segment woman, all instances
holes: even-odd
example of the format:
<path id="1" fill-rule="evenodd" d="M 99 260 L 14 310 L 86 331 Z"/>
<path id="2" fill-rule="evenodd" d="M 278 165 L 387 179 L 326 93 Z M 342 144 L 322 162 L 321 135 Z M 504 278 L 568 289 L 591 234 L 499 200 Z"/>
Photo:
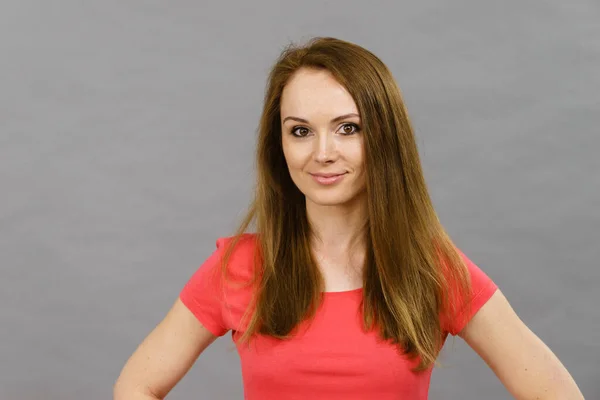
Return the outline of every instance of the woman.
<path id="1" fill-rule="evenodd" d="M 354 44 L 331 38 L 316 38 L 303 47 L 290 47 L 283 52 L 270 74 L 261 121 L 257 155 L 258 179 L 253 206 L 235 236 L 218 239 L 216 250 L 188 281 L 169 313 L 130 357 L 115 385 L 115 400 L 162 399 L 176 385 L 207 346 L 230 330 L 241 359 L 246 399 L 426 399 L 433 366 L 448 334 L 461 336 L 486 362 L 516 399 L 582 399 L 581 391 L 557 358 L 519 319 L 493 281 L 455 246 L 436 217 L 424 180 L 414 136 L 398 87 L 386 66 L 372 53 Z M 253 221 L 257 224 L 255 234 L 245 233 Z"/>

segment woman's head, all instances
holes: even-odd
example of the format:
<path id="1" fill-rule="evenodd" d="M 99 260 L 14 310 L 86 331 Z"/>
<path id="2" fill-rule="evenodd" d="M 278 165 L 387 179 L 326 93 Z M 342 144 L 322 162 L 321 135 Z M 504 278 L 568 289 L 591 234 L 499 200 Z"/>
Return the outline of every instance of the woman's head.
<path id="1" fill-rule="evenodd" d="M 366 329 L 378 329 L 381 338 L 397 344 L 410 355 L 420 358 L 419 367 L 424 369 L 433 363 L 440 348 L 442 333 L 439 317 L 441 312 L 453 312 L 454 299 L 468 296 L 469 280 L 465 264 L 437 217 L 427 190 L 413 132 L 398 86 L 384 63 L 369 51 L 355 44 L 332 38 L 317 38 L 302 46 L 292 46 L 283 51 L 269 75 L 260 125 L 257 152 L 257 183 L 253 205 L 239 228 L 237 238 L 255 221 L 259 244 L 257 261 L 255 303 L 249 309 L 250 322 L 241 340 L 249 339 L 256 333 L 277 337 L 287 337 L 300 322 L 313 315 L 321 299 L 323 281 L 310 247 L 311 229 L 306 213 L 307 202 L 323 205 L 348 205 L 358 200 L 366 203 L 367 216 L 365 236 L 366 250 L 363 280 L 363 318 Z M 226 253 L 223 265 L 225 270 L 236 239 Z M 344 174 L 337 178 L 318 178 L 313 175 Z"/>
<path id="2" fill-rule="evenodd" d="M 319 205 L 344 205 L 354 203 L 365 191 L 364 144 L 360 114 L 352 97 L 344 87 L 325 69 L 299 68 L 283 88 L 280 104 L 281 134 L 282 149 L 290 176 L 295 185 L 306 197 L 306 201 Z"/>
<path id="3" fill-rule="evenodd" d="M 283 201 L 289 200 L 292 206 L 303 207 L 302 194 L 309 201 L 326 205 L 344 204 L 360 198 L 369 199 L 372 206 L 374 201 L 380 201 L 377 212 L 381 212 L 388 185 L 403 185 L 402 174 L 420 173 L 418 155 L 412 131 L 399 90 L 391 73 L 382 61 L 369 51 L 357 45 L 334 38 L 317 38 L 302 46 L 291 46 L 283 52 L 273 67 L 268 82 L 260 128 L 258 151 L 259 177 L 265 185 L 274 188 Z M 313 175 L 345 174 L 338 178 L 324 179 Z M 416 166 L 419 171 L 410 171 Z"/>

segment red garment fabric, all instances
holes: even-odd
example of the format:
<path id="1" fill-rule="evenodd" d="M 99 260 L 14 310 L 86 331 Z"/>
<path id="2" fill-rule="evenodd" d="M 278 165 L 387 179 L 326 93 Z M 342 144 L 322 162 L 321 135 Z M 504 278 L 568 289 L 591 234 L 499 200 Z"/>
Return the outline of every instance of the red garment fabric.
<path id="1" fill-rule="evenodd" d="M 396 347 L 379 339 L 376 332 L 365 333 L 362 328 L 361 289 L 339 292 L 324 292 L 314 320 L 301 324 L 294 338 L 284 341 L 258 335 L 248 344 L 240 344 L 236 339 L 244 329 L 240 322 L 252 295 L 250 286 L 222 284 L 221 261 L 229 238 L 219 238 L 216 242 L 216 249 L 196 271 L 182 289 L 180 299 L 205 327 L 216 336 L 222 336 L 231 330 L 241 361 L 245 400 L 325 399 L 330 400 L 376 399 L 381 400 L 416 400 L 427 399 L 432 369 L 418 373 L 411 372 L 417 361 L 407 359 Z M 453 318 L 441 316 L 445 340 L 448 334 L 456 335 L 496 291 L 497 285 L 477 266 L 462 253 L 467 264 L 472 282 L 472 296 L 469 308 L 459 307 L 469 311 Z M 254 253 L 257 243 L 255 234 L 245 234 L 233 253 L 228 266 L 231 277 L 237 281 L 246 281 L 252 277 Z"/>

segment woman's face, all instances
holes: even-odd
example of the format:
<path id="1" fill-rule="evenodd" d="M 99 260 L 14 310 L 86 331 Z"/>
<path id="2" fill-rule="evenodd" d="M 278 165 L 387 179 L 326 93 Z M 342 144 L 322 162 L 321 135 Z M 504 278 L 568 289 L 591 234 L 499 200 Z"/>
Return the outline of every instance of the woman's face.
<path id="1" fill-rule="evenodd" d="M 303 68 L 295 73 L 283 90 L 280 107 L 281 111 L 283 151 L 292 180 L 305 196 L 307 201 L 320 205 L 345 205 L 354 200 L 365 191 L 365 176 L 363 138 L 360 118 L 357 107 L 352 97 L 342 85 L 338 83 L 328 71 Z"/>

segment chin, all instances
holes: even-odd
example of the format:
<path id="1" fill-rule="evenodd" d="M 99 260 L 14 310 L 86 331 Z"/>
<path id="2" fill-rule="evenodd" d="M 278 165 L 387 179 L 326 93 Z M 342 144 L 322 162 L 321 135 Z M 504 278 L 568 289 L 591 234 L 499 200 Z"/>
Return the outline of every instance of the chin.
<path id="1" fill-rule="evenodd" d="M 317 205 L 322 206 L 340 206 L 348 204 L 352 202 L 356 197 L 355 195 L 342 194 L 338 193 L 317 194 L 313 194 L 315 193 L 306 195 L 306 199 L 311 202 Z"/>

